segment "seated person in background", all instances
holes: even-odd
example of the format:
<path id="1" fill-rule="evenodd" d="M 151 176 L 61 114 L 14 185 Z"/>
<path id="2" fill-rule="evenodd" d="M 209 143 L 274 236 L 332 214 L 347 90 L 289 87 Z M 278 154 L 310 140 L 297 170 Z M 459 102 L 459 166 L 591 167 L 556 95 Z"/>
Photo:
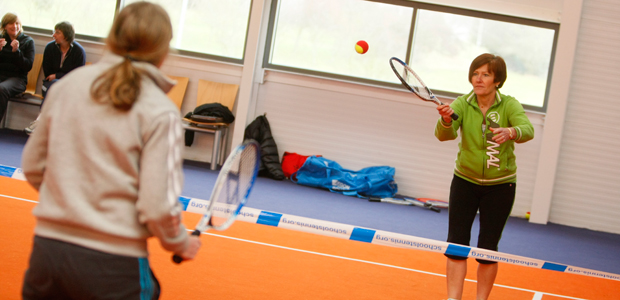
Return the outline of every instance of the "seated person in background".
<path id="1" fill-rule="evenodd" d="M 0 119 L 4 117 L 9 99 L 20 94 L 26 90 L 28 73 L 32 68 L 35 55 L 35 51 L 34 40 L 22 32 L 22 25 L 18 16 L 12 13 L 6 13 L 1 19 L 0 38 Z"/>
<path id="2" fill-rule="evenodd" d="M 74 40 L 75 32 L 71 23 L 64 21 L 55 25 L 53 36 L 54 40 L 48 43 L 45 48 L 42 65 L 45 78 L 42 85 L 43 102 L 44 101 L 48 90 L 52 84 L 74 69 L 85 65 L 85 52 L 83 48 L 78 42 Z M 36 128 L 36 124 L 39 118 L 37 117 L 25 130 L 29 135 Z"/>

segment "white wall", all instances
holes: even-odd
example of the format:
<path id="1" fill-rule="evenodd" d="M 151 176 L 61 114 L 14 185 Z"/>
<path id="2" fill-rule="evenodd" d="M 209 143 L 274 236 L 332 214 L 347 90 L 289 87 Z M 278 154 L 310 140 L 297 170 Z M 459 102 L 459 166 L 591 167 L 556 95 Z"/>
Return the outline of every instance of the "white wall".
<path id="1" fill-rule="evenodd" d="M 562 224 L 620 233 L 620 218 L 617 200 L 620 196 L 618 158 L 618 113 L 615 97 L 609 94 L 604 106 L 593 109 L 592 103 L 600 100 L 597 95 L 603 90 L 613 91 L 618 82 L 619 50 L 617 38 L 619 25 L 614 16 L 620 12 L 620 3 L 602 0 L 467 0 L 438 0 L 428 2 L 488 11 L 560 23 L 560 44 L 554 70 L 548 114 L 528 113 L 536 131 L 535 140 L 517 146 L 518 180 L 516 202 L 512 214 L 520 217 L 530 210 L 536 222 L 545 223 L 549 220 Z M 239 84 L 245 92 L 240 94 L 243 112 L 232 110 L 238 115 L 246 114 L 246 124 L 260 114 L 266 113 L 281 156 L 284 151 L 306 154 L 319 154 L 338 162 L 346 168 L 355 169 L 376 165 L 389 165 L 396 168 L 396 178 L 401 193 L 413 196 L 447 199 L 457 147 L 457 142 L 438 142 L 432 134 L 437 115 L 433 105 L 412 99 L 411 95 L 403 91 L 261 69 L 260 64 L 270 0 L 255 1 L 252 6 L 266 11 L 254 14 L 248 48 L 257 58 L 241 66 L 173 55 L 163 66 L 164 73 L 190 77 L 190 82 L 182 110 L 183 114 L 193 109 L 198 79 L 202 79 Z M 209 162 L 212 135 L 198 135 L 194 146 L 186 150 L 186 158 Z M 83 42 L 87 52 L 88 61 L 96 62 L 104 52 L 102 44 Z M 24 128 L 33 114 L 24 108 L 25 119 L 20 125 L 17 117 L 12 120 L 11 128 Z M 597 25 L 607 29 L 605 34 L 595 34 L 596 30 L 584 37 L 582 32 Z M 49 37 L 33 36 L 37 42 L 37 52 L 41 53 Z M 245 126 L 236 126 L 228 136 L 241 136 Z M 588 196 L 596 198 L 597 210 L 583 203 L 593 201 Z M 593 67 L 590 58 L 603 56 L 609 59 L 598 60 Z M 594 51 L 593 47 L 609 46 L 604 52 Z M 593 149 L 584 148 L 583 144 L 600 146 Z M 581 22 L 582 2 L 585 20 Z M 575 84 L 576 80 L 587 81 L 581 85 Z"/>
<path id="2" fill-rule="evenodd" d="M 609 232 L 620 233 L 620 131 L 620 106 L 616 91 L 620 81 L 620 21 L 617 17 L 620 13 L 620 1 L 598 0 L 584 1 L 583 10 L 577 43 L 573 74 L 568 89 L 568 100 L 558 156 L 557 175 L 553 183 L 553 189 L 549 221 L 556 223 L 589 228 Z"/>

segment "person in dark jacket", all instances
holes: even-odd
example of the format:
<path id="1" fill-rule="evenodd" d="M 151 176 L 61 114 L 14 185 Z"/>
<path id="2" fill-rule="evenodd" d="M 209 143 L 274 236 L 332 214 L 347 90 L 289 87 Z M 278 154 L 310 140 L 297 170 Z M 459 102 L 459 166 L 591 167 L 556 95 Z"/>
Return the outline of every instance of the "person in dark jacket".
<path id="1" fill-rule="evenodd" d="M 0 51 L 0 118 L 5 117 L 7 105 L 10 98 L 20 94 L 26 90 L 28 73 L 32 68 L 34 60 L 35 54 L 34 40 L 22 32 L 22 23 L 16 14 L 12 13 L 6 13 L 2 18 L 1 22 Z"/>
<path id="2" fill-rule="evenodd" d="M 44 101 L 48 90 L 52 85 L 72 70 L 85 65 L 86 59 L 85 50 L 78 42 L 74 40 L 75 32 L 71 23 L 64 21 L 55 25 L 54 32 L 52 36 L 54 40 L 48 43 L 45 48 L 42 65 L 45 78 L 43 81 L 42 88 L 43 101 Z M 24 130 L 30 135 L 35 128 L 39 117 Z"/>

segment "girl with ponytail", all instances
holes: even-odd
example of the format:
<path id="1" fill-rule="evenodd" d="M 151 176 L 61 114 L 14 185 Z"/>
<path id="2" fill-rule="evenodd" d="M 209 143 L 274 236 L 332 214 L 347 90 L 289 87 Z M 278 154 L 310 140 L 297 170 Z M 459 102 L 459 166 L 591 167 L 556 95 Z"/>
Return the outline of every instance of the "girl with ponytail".
<path id="1" fill-rule="evenodd" d="M 160 286 L 148 263 L 147 238 L 154 237 L 158 239 L 163 248 L 188 260 L 193 259 L 201 245 L 199 238 L 188 235 L 181 219 L 182 206 L 178 201 L 183 182 L 182 165 L 182 128 L 179 110 L 166 95 L 174 83 L 159 71 L 168 53 L 173 30 L 168 15 L 159 5 L 146 2 L 137 2 L 124 7 L 116 18 L 106 41 L 108 52 L 95 64 L 79 68 L 66 75 L 49 89 L 46 97 L 52 99 L 43 106 L 39 124 L 24 148 L 22 166 L 28 182 L 39 191 L 39 202 L 32 212 L 37 220 L 29 266 L 25 275 L 22 293 L 23 299 L 159 299 Z"/>

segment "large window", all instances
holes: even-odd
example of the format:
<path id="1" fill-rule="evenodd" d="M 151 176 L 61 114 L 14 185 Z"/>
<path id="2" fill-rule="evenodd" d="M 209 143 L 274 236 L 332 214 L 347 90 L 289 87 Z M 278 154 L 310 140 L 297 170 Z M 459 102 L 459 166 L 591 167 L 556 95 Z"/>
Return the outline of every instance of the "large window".
<path id="1" fill-rule="evenodd" d="M 387 64 L 391 56 L 405 57 L 408 47 L 408 40 L 412 19 L 413 8 L 358 0 L 286 0 L 278 2 L 277 15 L 274 26 L 269 63 L 274 66 L 302 69 L 382 81 L 390 81 L 396 78 Z M 355 52 L 355 44 L 360 40 L 364 40 L 370 45 L 367 53 L 362 55 Z"/>
<path id="2" fill-rule="evenodd" d="M 24 26 L 32 27 L 42 29 L 49 31 L 51 40 L 51 34 L 55 25 L 62 21 L 67 21 L 73 24 L 77 34 L 92 36 L 101 38 L 107 36 L 110 27 L 113 21 L 117 0 L 98 0 L 94 1 L 74 0 L 20 0 L 18 1 L 0 1 L 0 14 L 4 15 L 7 12 L 12 12 L 18 15 Z"/>
<path id="3" fill-rule="evenodd" d="M 508 68 L 508 78 L 501 92 L 515 97 L 528 109 L 542 111 L 546 110 L 546 100 L 558 24 L 407 1 L 319 0 L 274 0 L 272 7 L 267 51 L 269 55 L 265 57 L 264 66 L 269 68 L 385 85 L 398 86 L 398 81 L 389 67 L 389 58 L 395 56 L 407 61 L 436 94 L 451 97 L 469 92 L 473 89 L 467 78 L 470 62 L 481 53 L 491 53 L 504 57 Z M 370 45 L 367 53 L 359 54 L 354 50 L 357 40 L 364 40 Z"/>
<path id="4" fill-rule="evenodd" d="M 173 39 L 170 46 L 180 51 L 192 55 L 213 57 L 220 60 L 242 63 L 243 59 L 251 5 L 251 0 L 151 0 L 150 2 L 158 3 L 169 13 L 173 28 Z M 62 21 L 69 21 L 74 25 L 76 32 L 80 37 L 98 40 L 107 36 L 115 15 L 117 7 L 143 0 L 17 0 L 19 1 L 0 1 L 0 12 L 13 12 L 18 15 L 26 27 L 51 33 L 55 24 Z"/>
<path id="5" fill-rule="evenodd" d="M 532 26 L 427 10 L 418 10 L 410 64 L 423 78 L 426 84 L 433 89 L 461 94 L 469 93 L 472 89 L 467 77 L 470 63 L 478 54 L 491 53 L 502 56 L 506 62 L 508 77 L 500 92 L 516 97 L 524 105 L 543 108 L 546 93 L 555 33 L 553 29 Z"/>
<path id="6" fill-rule="evenodd" d="M 170 16 L 174 32 L 173 39 L 171 43 L 172 47 L 181 50 L 229 58 L 239 60 L 243 59 L 251 5 L 251 0 L 150 0 L 164 7 Z M 125 5 L 135 2 L 142 0 L 126 0 Z"/>

